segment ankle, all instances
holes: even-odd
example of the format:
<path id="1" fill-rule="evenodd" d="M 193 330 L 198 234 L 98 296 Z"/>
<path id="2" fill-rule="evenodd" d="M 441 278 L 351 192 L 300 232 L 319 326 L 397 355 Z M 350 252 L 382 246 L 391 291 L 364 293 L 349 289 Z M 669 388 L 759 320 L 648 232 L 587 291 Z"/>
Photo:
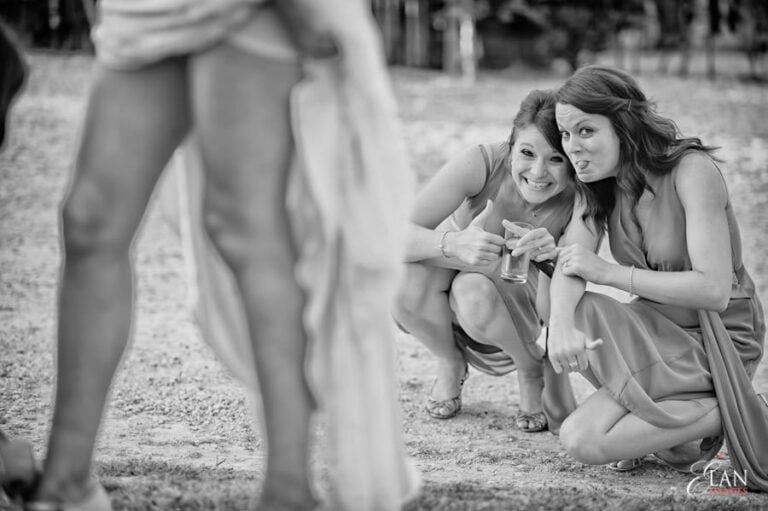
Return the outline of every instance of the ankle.
<path id="1" fill-rule="evenodd" d="M 256 510 L 283 511 L 299 511 L 316 509 L 318 502 L 306 478 L 302 480 L 301 478 L 291 477 L 269 476 L 266 478 Z"/>
<path id="2" fill-rule="evenodd" d="M 94 482 L 88 473 L 84 474 L 75 474 L 66 472 L 55 474 L 47 472 L 42 475 L 33 496 L 33 501 L 68 502 L 79 502 L 86 498 L 93 488 Z"/>

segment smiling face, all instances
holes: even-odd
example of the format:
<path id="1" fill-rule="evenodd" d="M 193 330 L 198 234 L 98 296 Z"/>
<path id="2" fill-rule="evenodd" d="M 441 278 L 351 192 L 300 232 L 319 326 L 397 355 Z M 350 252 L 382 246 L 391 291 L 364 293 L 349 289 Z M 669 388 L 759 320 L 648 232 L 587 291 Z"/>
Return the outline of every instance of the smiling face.
<path id="1" fill-rule="evenodd" d="M 556 103 L 556 119 L 561 135 L 563 148 L 571 162 L 579 180 L 586 183 L 595 182 L 610 177 L 614 177 L 618 174 L 619 156 L 619 139 L 608 117 L 598 114 L 588 114 L 570 104 Z"/>
<path id="2" fill-rule="evenodd" d="M 539 204 L 562 192 L 568 185 L 570 169 L 566 157 L 551 146 L 536 126 L 532 125 L 516 131 L 514 144 L 512 148 L 510 160 L 512 177 L 518 189 L 525 200 L 533 204 Z"/>

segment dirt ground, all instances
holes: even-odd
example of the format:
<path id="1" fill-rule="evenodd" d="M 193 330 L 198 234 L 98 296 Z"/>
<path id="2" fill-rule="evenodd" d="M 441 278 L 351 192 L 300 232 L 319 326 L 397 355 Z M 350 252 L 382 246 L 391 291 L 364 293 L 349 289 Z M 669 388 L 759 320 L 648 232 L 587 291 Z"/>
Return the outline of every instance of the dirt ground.
<path id="1" fill-rule="evenodd" d="M 136 243 L 137 307 L 132 348 L 116 381 L 96 453 L 97 471 L 118 509 L 241 509 L 251 503 L 263 470 L 262 446 L 242 389 L 218 363 L 200 337 L 188 313 L 182 261 L 177 236 L 161 212 L 153 206 Z M 422 408 L 432 381 L 433 361 L 425 349 L 405 334 L 397 338 L 398 372 L 406 447 L 422 473 L 425 488 L 413 509 L 768 509 L 767 495 L 731 496 L 703 494 L 690 497 L 685 493 L 692 476 L 671 472 L 650 461 L 634 473 L 620 474 L 574 461 L 563 450 L 557 437 L 547 433 L 525 434 L 515 428 L 513 419 L 519 398 L 515 375 L 496 379 L 474 371 L 465 386 L 463 413 L 449 421 L 429 420 Z M 8 142 L 0 158 L 0 427 L 11 435 L 29 438 L 43 455 L 52 401 L 56 287 L 60 258 L 58 241 L 57 212 L 82 115 L 91 62 L 89 57 L 36 54 L 30 56 L 32 74 L 24 95 L 14 108 Z M 764 304 L 768 301 L 768 242 L 765 238 L 768 215 L 768 95 L 765 85 L 744 83 L 728 76 L 709 84 L 697 75 L 685 80 L 642 75 L 641 82 L 665 114 L 677 120 L 683 132 L 698 135 L 721 148 L 722 165 L 741 224 L 746 263 L 756 281 Z M 431 71 L 393 70 L 407 144 L 415 171 L 422 181 L 452 154 L 470 145 L 504 139 L 519 102 L 529 89 L 555 87 L 563 77 L 518 71 L 482 75 L 472 88 Z M 768 363 L 762 363 L 754 384 L 760 391 L 768 391 Z M 584 399 L 592 389 L 579 377 L 572 378 L 579 399 Z M 322 482 L 325 470 L 318 454 L 314 467 Z"/>

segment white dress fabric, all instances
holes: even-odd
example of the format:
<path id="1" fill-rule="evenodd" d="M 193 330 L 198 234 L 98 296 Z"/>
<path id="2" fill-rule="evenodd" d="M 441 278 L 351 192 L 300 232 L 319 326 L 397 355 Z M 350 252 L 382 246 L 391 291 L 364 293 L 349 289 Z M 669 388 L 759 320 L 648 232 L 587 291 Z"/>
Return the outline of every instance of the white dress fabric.
<path id="1" fill-rule="evenodd" d="M 402 268 L 406 224 L 414 189 L 414 179 L 407 164 L 396 115 L 396 106 L 376 30 L 367 3 L 362 0 L 324 0 L 322 9 L 341 49 L 340 58 L 303 62 L 304 77 L 291 94 L 291 120 L 297 151 L 291 170 L 286 203 L 300 254 L 295 273 L 308 298 L 303 322 L 310 338 L 307 375 L 327 419 L 325 451 L 331 476 L 329 510 L 396 510 L 417 494 L 420 482 L 417 470 L 406 455 L 402 437 L 394 352 L 396 331 L 390 313 Z M 195 315 L 206 341 L 226 365 L 250 389 L 258 389 L 250 337 L 240 297 L 230 273 L 203 230 L 201 219 L 203 177 L 200 158 L 192 141 L 179 150 L 171 163 L 173 171 L 163 193 L 164 203 L 178 206 L 178 217 L 193 295 Z M 265 47 L 263 36 L 246 21 L 243 29 L 227 37 L 231 43 L 256 52 Z M 168 190 L 181 192 L 173 198 Z"/>

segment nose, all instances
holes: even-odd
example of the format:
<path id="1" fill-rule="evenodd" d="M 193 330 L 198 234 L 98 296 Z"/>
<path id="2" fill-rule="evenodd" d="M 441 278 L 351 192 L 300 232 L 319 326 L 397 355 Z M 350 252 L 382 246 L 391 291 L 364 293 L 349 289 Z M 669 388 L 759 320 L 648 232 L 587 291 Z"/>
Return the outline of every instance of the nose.
<path id="1" fill-rule="evenodd" d="M 535 162 L 532 164 L 530 172 L 533 176 L 541 176 L 546 174 L 546 166 L 543 158 L 537 158 Z"/>
<path id="2" fill-rule="evenodd" d="M 578 154 L 580 152 L 581 148 L 580 144 L 577 138 L 572 136 L 566 140 L 563 144 L 563 148 L 568 155 Z"/>

